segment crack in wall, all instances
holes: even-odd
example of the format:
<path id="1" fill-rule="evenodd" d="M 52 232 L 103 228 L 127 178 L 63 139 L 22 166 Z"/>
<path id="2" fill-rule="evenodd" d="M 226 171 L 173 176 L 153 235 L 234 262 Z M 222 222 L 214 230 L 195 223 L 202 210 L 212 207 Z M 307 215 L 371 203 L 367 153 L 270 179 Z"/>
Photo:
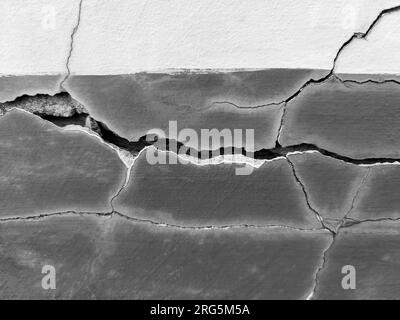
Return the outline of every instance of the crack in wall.
<path id="1" fill-rule="evenodd" d="M 217 156 L 241 155 L 246 158 L 256 160 L 272 160 L 285 157 L 291 154 L 298 153 L 317 152 L 322 155 L 347 163 L 363 166 L 367 166 L 389 164 L 400 164 L 400 158 L 376 157 L 356 159 L 327 150 L 314 144 L 304 143 L 282 147 L 279 142 L 279 136 L 284 126 L 285 112 L 284 108 L 276 140 L 275 147 L 268 149 L 262 149 L 252 152 L 250 157 L 246 148 L 224 147 L 212 150 L 197 150 L 193 148 L 185 147 L 183 143 L 175 141 L 171 139 L 159 139 L 156 137 L 144 135 L 136 141 L 131 141 L 118 135 L 108 128 L 106 124 L 91 117 L 85 107 L 65 92 L 52 95 L 40 94 L 34 96 L 24 95 L 19 97 L 11 102 L 0 103 L 0 114 L 4 115 L 8 112 L 14 109 L 21 109 L 37 116 L 60 127 L 75 126 L 79 126 L 98 136 L 103 142 L 121 150 L 126 151 L 135 156 L 147 147 L 151 145 L 162 151 L 177 151 L 169 148 L 170 145 L 178 147 L 178 152 L 184 146 L 185 155 L 195 156 L 198 159 L 206 160 L 215 158 Z M 161 149 L 160 145 L 166 146 Z"/>
<path id="2" fill-rule="evenodd" d="M 189 230 L 218 230 L 241 229 L 259 229 L 264 230 L 285 229 L 291 231 L 297 231 L 309 233 L 323 233 L 327 231 L 321 228 L 303 228 L 280 224 L 271 224 L 261 225 L 248 223 L 242 224 L 212 225 L 199 226 L 181 225 L 161 222 L 148 219 L 142 219 L 129 216 L 114 210 L 103 213 L 83 211 L 82 212 L 74 210 L 69 210 L 65 211 L 57 212 L 27 216 L 17 216 L 4 218 L 0 218 L 0 223 L 27 221 L 40 221 L 49 218 L 60 216 L 89 216 L 112 219 L 113 217 L 117 216 L 123 219 L 140 224 L 150 225 L 159 227 L 176 229 Z"/>
<path id="3" fill-rule="evenodd" d="M 129 166 L 127 166 L 126 170 L 126 174 L 125 179 L 122 185 L 121 186 L 117 191 L 111 198 L 109 202 L 112 211 L 111 212 L 112 216 L 116 211 L 115 212 L 114 202 L 115 200 L 128 185 L 130 180 L 132 167 L 133 167 L 136 160 L 140 157 L 141 153 L 145 151 L 146 148 L 143 148 L 137 155 L 135 158 L 133 158 Z"/>
<path id="4" fill-rule="evenodd" d="M 400 217 L 384 217 L 372 219 L 373 218 L 358 220 L 360 219 L 348 218 L 347 216 L 346 220 L 343 225 L 343 228 L 348 228 L 353 226 L 356 225 L 364 223 L 370 223 L 389 222 L 396 222 L 400 221 Z"/>
<path id="5" fill-rule="evenodd" d="M 314 284 L 313 288 L 311 292 L 306 299 L 309 300 L 313 299 L 318 289 L 319 283 L 319 279 L 320 273 L 324 270 L 326 266 L 327 258 L 328 253 L 335 243 L 336 239 L 339 235 L 341 229 L 344 227 L 347 217 L 352 211 L 354 207 L 355 203 L 359 196 L 360 192 L 362 188 L 369 176 L 371 170 L 368 168 L 359 185 L 353 197 L 351 202 L 350 207 L 341 220 L 336 229 L 332 234 L 332 239 L 328 247 L 323 251 L 322 256 L 322 262 L 318 268 L 315 274 L 314 280 Z"/>
<path id="6" fill-rule="evenodd" d="M 22 217 L 0 218 L 0 222 L 42 220 L 49 217 L 71 215 L 88 215 L 98 217 L 112 217 L 114 214 L 131 221 L 164 227 L 195 230 L 229 229 L 236 228 L 255 228 L 259 229 L 284 228 L 303 232 L 328 231 L 332 236 L 332 241 L 324 251 L 322 257 L 322 262 L 315 275 L 314 287 L 307 299 L 312 299 L 318 287 L 319 275 L 324 269 L 326 265 L 328 252 L 335 242 L 340 230 L 360 223 L 390 221 L 400 221 L 400 218 L 384 218 L 357 220 L 347 217 L 353 209 L 362 187 L 371 171 L 369 167 L 353 198 L 349 209 L 335 231 L 325 226 L 322 216 L 311 206 L 305 186 L 298 176 L 294 165 L 287 156 L 292 152 L 303 152 L 314 151 L 339 160 L 357 165 L 367 165 L 389 163 L 399 163 L 400 159 L 383 158 L 354 159 L 322 149 L 315 145 L 305 143 L 293 146 L 282 147 L 278 141 L 283 130 L 287 104 L 298 96 L 305 89 L 310 85 L 322 83 L 333 77 L 337 79 L 344 84 L 349 83 L 361 85 L 368 83 L 380 84 L 389 83 L 400 84 L 398 80 L 390 79 L 382 81 L 372 80 L 359 81 L 353 80 L 344 80 L 335 75 L 336 64 L 341 54 L 354 40 L 361 39 L 365 40 L 373 29 L 385 15 L 395 12 L 400 10 L 400 6 L 395 6 L 381 11 L 365 32 L 355 32 L 338 50 L 333 60 L 332 69 L 324 76 L 318 79 L 309 79 L 296 91 L 284 100 L 251 107 L 242 107 L 227 101 L 218 101 L 213 104 L 227 103 L 237 108 L 248 109 L 283 105 L 283 110 L 277 135 L 275 148 L 256 151 L 255 158 L 262 159 L 273 159 L 284 156 L 291 167 L 295 179 L 302 189 L 307 205 L 322 225 L 323 229 L 305 229 L 281 225 L 264 225 L 266 226 L 248 224 L 219 226 L 183 226 L 163 223 L 145 219 L 139 219 L 127 216 L 114 210 L 113 202 L 122 191 L 129 181 L 129 172 L 131 167 L 127 169 L 127 178 L 114 196 L 110 200 L 112 211 L 108 213 L 103 213 L 68 211 Z M 131 152 L 140 152 L 145 149 L 146 145 L 139 146 L 138 150 L 132 151 L 138 145 L 113 133 L 104 124 L 91 118 L 88 113 L 77 112 L 67 117 L 76 124 L 81 125 L 82 119 L 90 117 L 91 129 L 97 125 L 96 131 L 102 139 Z M 71 74 L 70 63 L 74 46 L 74 38 L 80 24 L 82 5 L 83 0 L 80 0 L 79 5 L 77 24 L 72 29 L 70 47 L 65 65 L 67 73 L 60 83 L 60 90 L 65 91 L 64 84 Z M 45 120 L 55 123 L 62 117 L 67 118 L 58 114 L 41 113 L 37 112 L 32 112 Z M 0 108 L 4 114 L 7 111 L 3 104 Z"/>
<path id="7" fill-rule="evenodd" d="M 295 179 L 300 186 L 304 195 L 305 200 L 308 207 L 314 214 L 316 219 L 319 221 L 323 228 L 324 229 L 328 230 L 331 234 L 335 235 L 335 231 L 328 227 L 324 222 L 324 220 L 320 213 L 312 206 L 305 186 L 304 184 L 299 177 L 296 171 L 294 163 L 287 157 L 285 157 L 288 163 L 291 168 L 293 175 Z"/>
<path id="8" fill-rule="evenodd" d="M 271 106 L 280 106 L 285 104 L 285 102 L 284 101 L 280 102 L 274 102 L 252 106 L 240 106 L 232 102 L 228 101 L 217 101 L 213 102 L 206 108 L 203 110 L 207 110 L 211 108 L 215 105 L 226 104 L 233 106 L 234 108 L 241 109 L 256 109 L 263 108 Z"/>
<path id="9" fill-rule="evenodd" d="M 27 216 L 15 216 L 3 218 L 0 218 L 0 223 L 12 222 L 21 221 L 37 221 L 57 216 L 90 216 L 107 217 L 111 215 L 110 211 L 105 213 L 91 212 L 86 211 L 66 210 L 68 211 L 55 212 L 35 215 Z"/>
<path id="10" fill-rule="evenodd" d="M 395 6 L 390 8 L 382 10 L 375 19 L 369 26 L 365 32 L 355 32 L 348 40 L 343 43 L 336 53 L 333 62 L 331 70 L 324 76 L 318 79 L 309 78 L 298 90 L 284 100 L 277 102 L 272 102 L 267 104 L 250 107 L 241 107 L 233 103 L 226 101 L 218 101 L 211 104 L 210 107 L 216 104 L 227 103 L 237 108 L 244 109 L 258 108 L 269 106 L 278 106 L 283 104 L 283 110 L 275 144 L 275 148 L 267 150 L 260 150 L 255 152 L 255 159 L 272 159 L 278 157 L 286 156 L 291 148 L 295 152 L 301 151 L 301 152 L 313 150 L 319 151 L 322 154 L 336 158 L 343 161 L 358 164 L 395 163 L 399 162 L 399 159 L 383 158 L 353 159 L 345 156 L 341 156 L 335 153 L 320 148 L 315 145 L 307 144 L 300 144 L 296 146 L 290 146 L 282 148 L 279 142 L 280 135 L 284 127 L 284 121 L 287 104 L 298 96 L 304 89 L 310 85 L 324 82 L 332 77 L 336 78 L 344 84 L 349 82 L 363 84 L 369 81 L 360 82 L 353 80 L 343 80 L 334 74 L 337 62 L 343 50 L 356 39 L 366 39 L 371 31 L 386 14 L 389 14 L 400 10 L 400 6 Z M 100 135 L 105 141 L 104 136 L 108 136 L 109 142 L 118 146 L 126 150 L 130 148 L 134 143 L 111 132 L 105 125 L 91 118 L 95 122 L 100 130 Z M 70 37 L 70 47 L 67 58 L 66 63 L 67 74 L 60 83 L 60 90 L 65 92 L 64 83 L 69 77 L 71 73 L 69 65 L 74 46 L 74 41 L 75 35 L 78 30 L 81 21 L 82 7 L 83 0 L 80 0 L 79 4 L 77 22 L 72 31 Z M 388 80 L 379 83 L 390 82 L 399 84 L 398 80 Z M 224 156 L 226 148 L 221 148 L 219 154 Z M 4 109 L 0 105 L 0 109 L 4 114 Z M 142 145 L 138 152 L 146 147 Z M 308 149 L 304 150 L 304 145 L 308 145 Z M 370 80 L 369 82 L 377 83 L 377 81 Z M 242 154 L 246 155 L 243 149 Z M 186 152 L 190 154 L 190 149 Z M 232 148 L 227 149 L 232 150 Z"/>
<path id="11" fill-rule="evenodd" d="M 278 128 L 277 135 L 275 141 L 275 149 L 277 149 L 282 148 L 282 147 L 279 141 L 282 131 L 284 127 L 285 118 L 287 109 L 286 106 L 287 105 L 286 103 L 283 105 L 281 118 L 280 120 L 280 124 Z"/>
<path id="12" fill-rule="evenodd" d="M 66 67 L 67 73 L 63 79 L 60 83 L 59 88 L 60 86 L 60 91 L 66 91 L 64 87 L 65 82 L 69 77 L 71 73 L 69 63 L 70 65 L 70 61 L 74 47 L 74 39 L 75 35 L 78 30 L 80 23 L 81 19 L 82 7 L 83 0 L 80 0 L 78 8 L 78 12 L 77 21 L 71 33 L 70 38 L 70 46 L 65 65 Z"/>
<path id="13" fill-rule="evenodd" d="M 375 84 L 380 85 L 388 83 L 392 83 L 398 85 L 400 85 L 400 81 L 395 79 L 388 79 L 380 80 L 368 79 L 361 81 L 359 81 L 351 79 L 343 79 L 340 77 L 336 75 L 334 77 L 340 82 L 344 84 L 351 83 L 351 84 L 362 85 L 360 86 L 367 84 Z"/>
<path id="14" fill-rule="evenodd" d="M 395 6 L 390 8 L 382 10 L 375 19 L 369 26 L 366 32 L 355 32 L 348 40 L 343 43 L 336 53 L 335 58 L 334 56 L 332 67 L 328 73 L 324 76 L 318 79 L 314 79 L 312 78 L 307 81 L 296 91 L 290 96 L 284 100 L 280 102 L 276 102 L 275 104 L 285 103 L 284 110 L 286 109 L 287 105 L 290 101 L 294 99 L 306 88 L 310 85 L 323 83 L 328 80 L 333 76 L 337 78 L 335 74 L 336 65 L 339 58 L 344 49 L 354 41 L 352 40 L 361 39 L 366 39 L 372 30 L 385 15 L 398 11 L 400 11 L 400 6 Z M 283 118 L 285 111 L 282 116 Z M 278 144 L 278 138 L 277 141 Z"/>

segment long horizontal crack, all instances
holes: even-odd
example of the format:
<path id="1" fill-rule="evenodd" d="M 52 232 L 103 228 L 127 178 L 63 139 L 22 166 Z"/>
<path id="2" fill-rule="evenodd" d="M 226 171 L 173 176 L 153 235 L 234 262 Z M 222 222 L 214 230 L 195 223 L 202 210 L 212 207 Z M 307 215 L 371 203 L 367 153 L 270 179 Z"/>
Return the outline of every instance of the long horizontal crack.
<path id="1" fill-rule="evenodd" d="M 343 228 L 353 227 L 352 226 L 364 223 L 370 223 L 389 222 L 400 222 L 400 217 L 388 217 L 372 218 L 359 220 L 359 219 L 350 218 L 346 217 L 345 222 L 344 221 Z"/>
<path id="2" fill-rule="evenodd" d="M 376 157 L 357 159 L 353 158 L 330 151 L 313 144 L 307 143 L 303 143 L 287 146 L 282 146 L 277 142 L 275 148 L 257 150 L 250 153 L 244 148 L 223 147 L 215 150 L 196 150 L 192 148 L 185 147 L 183 143 L 168 139 L 161 140 L 154 136 L 142 136 L 138 141 L 131 141 L 118 135 L 108 128 L 106 124 L 91 117 L 85 108 L 73 99 L 65 91 L 52 96 L 41 94 L 34 96 L 30 96 L 24 95 L 11 102 L 4 103 L 0 104 L 0 109 L 3 114 L 15 108 L 24 110 L 34 114 L 60 127 L 65 127 L 71 125 L 81 126 L 90 130 L 95 133 L 105 142 L 129 152 L 135 156 L 142 150 L 148 146 L 153 145 L 159 149 L 165 151 L 177 151 L 181 152 L 184 148 L 184 154 L 197 157 L 199 159 L 211 159 L 216 156 L 233 155 L 241 155 L 258 160 L 271 160 L 285 157 L 290 154 L 295 153 L 317 152 L 325 156 L 356 165 L 368 165 L 400 163 L 400 158 Z M 278 133 L 277 140 L 282 129 L 284 116 L 282 118 Z M 169 147 L 176 146 L 177 150 Z"/>
<path id="3" fill-rule="evenodd" d="M 351 84 L 362 85 L 360 86 L 367 84 L 375 84 L 379 85 L 383 84 L 392 83 L 398 85 L 400 85 L 400 80 L 392 79 L 379 80 L 369 79 L 364 80 L 360 81 L 355 80 L 351 79 L 343 79 L 336 75 L 335 74 L 335 78 L 344 84 L 351 83 Z"/>
<path id="4" fill-rule="evenodd" d="M 142 219 L 129 216 L 114 210 L 106 213 L 102 213 L 83 211 L 83 212 L 72 210 L 57 212 L 42 214 L 27 216 L 19 216 L 0 218 L 0 223 L 24 221 L 37 221 L 52 217 L 63 216 L 82 216 L 105 217 L 112 218 L 114 215 L 133 222 L 161 227 L 178 229 L 191 230 L 216 230 L 239 229 L 285 229 L 295 231 L 307 232 L 316 233 L 314 232 L 322 233 L 327 231 L 321 228 L 300 228 L 287 225 L 275 224 L 257 225 L 259 224 L 238 224 L 216 225 L 193 226 L 187 225 L 181 225 L 166 223 L 148 219 Z"/>
<path id="5" fill-rule="evenodd" d="M 233 106 L 234 108 L 241 109 L 256 109 L 263 108 L 271 106 L 281 106 L 285 104 L 285 102 L 284 101 L 278 102 L 274 102 L 263 104 L 252 106 L 241 106 L 232 102 L 228 101 L 214 101 L 216 102 L 212 102 L 207 109 L 211 108 L 215 105 L 227 104 Z"/>

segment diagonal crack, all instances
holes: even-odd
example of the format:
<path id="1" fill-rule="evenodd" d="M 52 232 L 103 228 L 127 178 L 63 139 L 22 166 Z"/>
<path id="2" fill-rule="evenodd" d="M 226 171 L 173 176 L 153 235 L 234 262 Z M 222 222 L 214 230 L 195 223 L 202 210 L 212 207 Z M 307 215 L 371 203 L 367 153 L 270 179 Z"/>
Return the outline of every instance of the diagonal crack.
<path id="1" fill-rule="evenodd" d="M 331 229 L 326 225 L 325 225 L 323 217 L 320 214 L 311 204 L 306 188 L 304 184 L 299 177 L 296 171 L 294 163 L 288 158 L 290 157 L 285 157 L 287 161 L 291 168 L 294 177 L 297 182 L 300 186 L 304 195 L 306 203 L 309 209 L 310 210 L 314 213 L 316 218 L 321 224 L 323 228 L 324 229 L 328 230 L 332 235 L 335 235 L 335 231 Z"/>
<path id="2" fill-rule="evenodd" d="M 325 269 L 327 258 L 328 253 L 335 243 L 336 239 L 345 223 L 347 216 L 351 213 L 358 198 L 361 190 L 363 186 L 368 178 L 371 170 L 368 168 L 359 185 L 352 199 L 349 210 L 346 213 L 341 220 L 336 230 L 332 234 L 332 239 L 330 243 L 327 248 L 323 251 L 322 256 L 322 262 L 318 268 L 315 274 L 314 280 L 314 284 L 313 288 L 311 292 L 306 299 L 309 300 L 313 299 L 315 295 L 319 285 L 319 276 L 321 272 Z"/>
<path id="3" fill-rule="evenodd" d="M 395 6 L 390 8 L 382 10 L 375 19 L 369 26 L 365 32 L 356 32 L 346 41 L 341 45 L 336 54 L 333 60 L 332 67 L 328 73 L 324 76 L 318 79 L 314 79 L 312 78 L 306 81 L 300 88 L 287 98 L 279 102 L 272 103 L 278 105 L 283 103 L 285 104 L 284 108 L 286 109 L 287 104 L 292 100 L 296 98 L 302 91 L 310 85 L 323 83 L 329 79 L 333 76 L 335 76 L 335 71 L 337 62 L 343 50 L 353 42 L 353 40 L 360 39 L 367 39 L 369 34 L 372 30 L 385 15 L 398 11 L 400 11 L 400 6 Z M 277 138 L 277 143 L 279 143 L 278 140 Z M 283 117 L 285 113 L 281 116 Z"/>
<path id="4" fill-rule="evenodd" d="M 70 65 L 70 59 L 71 59 L 74 47 L 74 39 L 75 35 L 78 30 L 80 23 L 81 19 L 82 7 L 83 0 L 80 0 L 78 8 L 78 12 L 77 21 L 71 33 L 70 38 L 70 46 L 65 65 L 66 67 L 67 73 L 60 83 L 60 91 L 66 91 L 64 87 L 65 82 L 69 77 L 71 73 L 69 63 Z"/>

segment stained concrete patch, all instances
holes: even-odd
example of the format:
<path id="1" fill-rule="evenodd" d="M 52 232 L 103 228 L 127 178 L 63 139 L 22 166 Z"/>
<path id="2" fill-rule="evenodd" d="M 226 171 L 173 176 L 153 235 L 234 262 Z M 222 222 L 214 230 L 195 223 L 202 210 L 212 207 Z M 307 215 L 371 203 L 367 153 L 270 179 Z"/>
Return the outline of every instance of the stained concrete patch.
<path id="1" fill-rule="evenodd" d="M 47 122 L 24 111 L 14 110 L 0 118 L 0 170 L 1 218 L 29 214 L 31 215 L 69 210 L 106 212 L 110 210 L 109 199 L 117 192 L 125 177 L 125 167 L 115 152 L 97 139 L 82 132 L 64 131 Z"/>
<path id="2" fill-rule="evenodd" d="M 283 146 L 304 143 L 310 143 L 339 154 L 358 159 L 378 157 L 383 158 L 400 158 L 400 129 L 399 125 L 400 105 L 400 86 L 392 83 L 387 83 L 378 85 L 369 83 L 364 85 L 350 84 L 345 85 L 336 80 L 331 80 L 322 84 L 307 87 L 301 94 L 287 105 L 285 122 L 280 141 Z"/>
<path id="3" fill-rule="evenodd" d="M 170 156 L 168 164 L 149 164 L 147 156 L 152 151 L 148 149 L 139 156 L 132 169 L 129 184 L 115 200 L 115 209 L 131 216 L 143 219 L 149 219 L 172 224 L 197 225 L 255 224 L 263 225 L 270 224 L 282 224 L 300 228 L 310 228 L 321 227 L 313 212 L 308 208 L 300 186 L 295 179 L 290 166 L 284 158 L 265 163 L 249 175 L 236 175 L 235 170 L 239 166 L 234 164 L 225 164 L 209 165 L 181 164 L 173 153 L 155 152 L 156 157 L 164 155 Z"/>
<path id="4" fill-rule="evenodd" d="M 39 298 L 160 299 L 303 299 L 313 285 L 314 273 L 321 258 L 321 253 L 328 244 L 329 235 L 320 233 L 288 232 L 284 230 L 274 231 L 223 230 L 193 231 L 134 223 L 117 217 L 109 218 L 77 217 L 48 217 L 40 221 L 10 222 L 0 226 L 0 265 L 3 280 L 1 298 Z M 41 268 L 43 264 L 52 264 L 56 267 L 57 289 L 46 291 L 41 289 Z"/>
<path id="5" fill-rule="evenodd" d="M 320 213 L 323 218 L 341 220 L 351 208 L 352 202 L 355 195 L 358 190 L 363 179 L 367 172 L 368 168 L 346 163 L 342 161 L 313 152 L 314 153 L 306 153 L 290 155 L 289 157 L 296 167 L 296 171 L 300 179 L 304 184 L 313 207 Z"/>
<path id="6" fill-rule="evenodd" d="M 400 255 L 398 251 L 400 244 L 400 236 L 399 238 L 400 227 L 398 223 L 390 223 L 379 227 L 374 224 L 361 224 L 354 227 L 345 228 L 336 239 L 334 244 L 330 249 L 326 257 L 326 264 L 319 277 L 318 285 L 315 297 L 317 299 L 398 299 L 400 292 L 399 280 L 400 276 Z M 352 265 L 355 269 L 355 289 L 343 289 L 342 284 L 342 279 L 348 273 L 342 273 L 342 268 L 347 265 Z"/>

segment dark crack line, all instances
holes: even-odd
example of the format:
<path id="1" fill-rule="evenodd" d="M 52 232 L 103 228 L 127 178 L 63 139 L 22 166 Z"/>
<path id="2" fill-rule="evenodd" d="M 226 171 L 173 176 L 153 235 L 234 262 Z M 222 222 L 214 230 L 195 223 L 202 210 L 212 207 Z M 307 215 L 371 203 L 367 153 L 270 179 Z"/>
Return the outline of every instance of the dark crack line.
<path id="1" fill-rule="evenodd" d="M 90 216 L 103 218 L 105 217 L 112 218 L 116 216 L 126 220 L 140 224 L 145 224 L 159 227 L 188 230 L 217 230 L 240 229 L 263 229 L 267 230 L 278 229 L 287 229 L 293 231 L 297 231 L 313 233 L 322 233 L 327 231 L 321 228 L 301 228 L 288 225 L 272 224 L 261 225 L 255 224 L 238 224 L 216 225 L 193 226 L 187 225 L 180 225 L 156 221 L 148 219 L 143 219 L 127 215 L 114 210 L 109 212 L 103 213 L 83 211 L 67 210 L 69 211 L 56 212 L 27 216 L 17 216 L 2 218 L 0 218 L 0 223 L 24 221 L 40 221 L 48 218 L 60 216 Z"/>
<path id="2" fill-rule="evenodd" d="M 379 80 L 369 79 L 361 81 L 359 81 L 351 79 L 343 79 L 336 75 L 335 74 L 335 78 L 341 82 L 341 83 L 345 84 L 349 83 L 358 85 L 373 84 L 381 85 L 382 84 L 392 83 L 398 85 L 400 85 L 400 81 L 395 79 L 389 79 Z"/>
<path id="3" fill-rule="evenodd" d="M 11 216 L 13 217 L 0 218 L 0 223 L 4 222 L 25 221 L 35 221 L 44 220 L 42 219 L 58 216 L 69 216 L 71 215 L 88 216 L 107 217 L 111 215 L 111 212 L 103 213 L 93 212 L 81 211 L 83 212 L 72 210 L 66 210 L 68 211 L 56 212 L 27 216 Z"/>
<path id="4" fill-rule="evenodd" d="M 283 106 L 282 113 L 280 121 L 280 125 L 279 126 L 278 131 L 275 142 L 275 149 L 280 148 L 281 148 L 281 145 L 279 141 L 284 125 L 286 112 L 287 109 L 286 108 L 287 104 L 285 103 Z"/>
<path id="5" fill-rule="evenodd" d="M 241 228 L 246 229 L 248 228 L 253 229 L 287 229 L 295 231 L 312 232 L 322 232 L 327 231 L 322 228 L 301 228 L 287 225 L 273 224 L 260 225 L 256 224 L 238 224 L 216 225 L 192 226 L 177 225 L 169 223 L 154 221 L 155 220 L 143 219 L 139 218 L 130 216 L 119 212 L 114 210 L 114 214 L 128 220 L 141 223 L 146 223 L 152 225 L 166 227 L 183 229 L 194 230 L 221 230 Z"/>
<path id="6" fill-rule="evenodd" d="M 335 57 L 333 61 L 333 66 L 330 72 L 330 75 L 334 73 L 336 66 L 337 61 L 339 58 L 341 53 L 353 40 L 358 39 L 367 39 L 368 36 L 372 30 L 385 15 L 388 14 L 395 12 L 400 10 L 400 6 L 393 6 L 395 7 L 388 8 L 381 11 L 375 19 L 369 26 L 366 32 L 355 32 L 348 40 L 344 42 L 337 52 Z"/>
<path id="7" fill-rule="evenodd" d="M 305 186 L 299 177 L 296 171 L 294 163 L 287 157 L 285 157 L 291 168 L 294 177 L 296 181 L 300 186 L 304 195 L 306 203 L 310 211 L 311 210 L 314 214 L 316 219 L 319 221 L 323 228 L 327 230 L 333 235 L 335 234 L 335 231 L 326 226 L 323 218 L 317 210 L 313 208 L 309 199 L 309 197 Z"/>
<path id="8" fill-rule="evenodd" d="M 70 36 L 70 46 L 65 66 L 66 66 L 67 72 L 66 76 L 63 79 L 60 83 L 60 90 L 62 91 L 66 91 L 64 87 L 65 82 L 69 77 L 71 73 L 69 65 L 72 54 L 74 47 L 74 38 L 77 31 L 79 27 L 81 19 L 82 6 L 83 0 L 80 0 L 78 10 L 78 15 L 76 24 L 73 29 Z"/>
<path id="9" fill-rule="evenodd" d="M 20 107 L 14 107 L 9 103 L 0 104 L 0 110 L 6 113 L 13 109 L 20 109 L 30 113 L 61 128 L 70 125 L 75 125 L 88 129 L 100 137 L 102 141 L 118 148 L 129 152 L 135 156 L 147 147 L 151 145 L 161 151 L 165 151 L 174 152 L 175 154 L 195 156 L 200 160 L 209 160 L 219 156 L 228 155 L 242 155 L 248 158 L 258 160 L 272 160 L 285 157 L 290 154 L 295 153 L 317 152 L 322 155 L 347 163 L 366 166 L 370 165 L 389 164 L 400 164 L 400 158 L 378 157 L 364 158 L 358 159 L 339 154 L 310 143 L 302 143 L 294 145 L 281 146 L 279 142 L 279 135 L 284 126 L 284 120 L 285 108 L 282 116 L 275 147 L 268 149 L 261 149 L 250 153 L 244 148 L 235 148 L 231 146 L 222 147 L 218 149 L 210 150 L 199 150 L 187 147 L 183 143 L 168 139 L 162 139 L 160 140 L 156 137 L 143 136 L 136 141 L 131 141 L 118 135 L 108 128 L 107 125 L 91 117 L 88 113 L 72 110 L 70 116 L 57 116 L 36 111 L 26 110 Z M 90 127 L 87 126 L 86 119 L 90 119 Z M 171 148 L 168 146 L 178 146 L 177 150 Z"/>
<path id="10" fill-rule="evenodd" d="M 313 299 L 318 289 L 319 283 L 319 277 L 321 272 L 325 269 L 326 265 L 327 257 L 328 253 L 335 243 L 337 237 L 338 237 L 341 230 L 345 223 L 347 216 L 351 213 L 358 198 L 362 188 L 369 176 L 371 170 L 368 168 L 359 185 L 357 188 L 355 193 L 352 199 L 350 207 L 346 213 L 340 221 L 336 230 L 332 234 L 332 238 L 331 242 L 327 248 L 323 251 L 322 258 L 322 262 L 315 273 L 313 290 L 307 298 L 307 300 Z"/>
<path id="11" fill-rule="evenodd" d="M 338 234 L 340 229 L 343 227 L 348 216 L 353 210 L 356 202 L 362 189 L 362 188 L 366 182 L 370 174 L 371 170 L 371 168 L 368 168 L 359 185 L 353 198 L 349 209 L 346 213 L 341 220 L 339 226 L 338 224 L 337 234 Z"/>
<path id="12" fill-rule="evenodd" d="M 370 223 L 389 222 L 398 222 L 400 221 L 400 217 L 384 217 L 372 219 L 364 219 L 360 220 L 352 218 L 349 218 L 347 217 L 345 222 L 343 226 L 343 228 L 348 228 L 353 226 L 356 225 L 364 223 Z"/>
<path id="13" fill-rule="evenodd" d="M 400 10 L 400 6 L 395 6 L 393 7 L 382 10 L 369 26 L 366 32 L 356 32 L 339 47 L 333 60 L 332 67 L 326 75 L 318 79 L 310 78 L 291 95 L 285 99 L 278 102 L 270 102 L 270 103 L 253 106 L 240 106 L 234 103 L 227 101 L 217 101 L 212 103 L 209 107 L 215 104 L 221 104 L 226 103 L 240 109 L 246 109 L 259 108 L 269 106 L 278 106 L 284 104 L 286 104 L 295 98 L 307 87 L 312 84 L 318 84 L 324 82 L 333 76 L 337 78 L 342 82 L 351 82 L 361 84 L 369 82 L 380 84 L 380 83 L 389 82 L 400 84 L 400 81 L 394 80 L 380 81 L 370 80 L 359 82 L 355 80 L 342 80 L 335 74 L 335 70 L 337 62 L 342 52 L 353 40 L 360 39 L 367 39 L 368 36 L 377 23 L 386 15 Z M 63 87 L 64 83 L 70 75 L 69 63 L 73 50 L 74 38 L 79 26 L 81 18 L 82 4 L 83 0 L 81 0 L 79 4 L 78 18 L 75 26 L 72 31 L 70 38 L 71 38 L 70 48 L 66 63 L 67 73 L 66 77 L 61 81 L 60 86 L 61 90 L 67 92 Z"/>
<path id="14" fill-rule="evenodd" d="M 223 104 L 227 104 L 232 106 L 238 109 L 256 109 L 268 107 L 273 106 L 280 106 L 285 103 L 283 102 L 273 102 L 265 104 L 258 105 L 252 106 L 240 106 L 232 102 L 228 101 L 215 101 L 210 104 L 209 107 L 208 107 L 203 110 L 207 110 L 211 108 L 215 105 Z"/>
<path id="15" fill-rule="evenodd" d="M 330 249 L 334 244 L 336 237 L 336 236 L 334 233 L 332 236 L 332 239 L 328 247 L 323 251 L 322 256 L 322 262 L 319 266 L 315 274 L 314 279 L 314 284 L 313 288 L 311 292 L 306 299 L 308 300 L 312 300 L 314 297 L 316 293 L 317 288 L 319 284 L 319 275 L 320 273 L 325 267 L 326 266 L 327 254 Z"/>
<path id="16" fill-rule="evenodd" d="M 343 43 L 336 53 L 335 58 L 334 56 L 332 67 L 330 71 L 324 76 L 318 79 L 314 79 L 312 78 L 307 81 L 296 91 L 290 96 L 284 100 L 280 102 L 275 102 L 275 104 L 279 104 L 283 103 L 288 104 L 292 100 L 296 98 L 302 91 L 310 85 L 315 84 L 320 84 L 326 81 L 332 77 L 335 73 L 336 65 L 339 58 L 344 49 L 351 43 L 356 39 L 367 39 L 369 34 L 377 23 L 381 20 L 381 18 L 387 14 L 395 12 L 400 10 L 400 6 L 396 6 L 386 9 L 382 10 L 368 28 L 366 32 L 362 33 L 363 32 L 355 32 L 348 40 Z"/>
<path id="17" fill-rule="evenodd" d="M 134 162 L 133 162 L 131 166 L 132 167 L 126 168 L 125 178 L 122 185 L 121 186 L 117 191 L 111 198 L 109 204 L 110 202 L 111 211 L 112 209 L 111 214 L 114 214 L 115 212 L 114 202 L 116 198 L 120 197 L 119 196 L 128 184 L 130 179 L 131 171 L 131 169 L 134 164 Z M 138 154 L 135 159 L 134 161 L 139 157 L 139 154 Z"/>

